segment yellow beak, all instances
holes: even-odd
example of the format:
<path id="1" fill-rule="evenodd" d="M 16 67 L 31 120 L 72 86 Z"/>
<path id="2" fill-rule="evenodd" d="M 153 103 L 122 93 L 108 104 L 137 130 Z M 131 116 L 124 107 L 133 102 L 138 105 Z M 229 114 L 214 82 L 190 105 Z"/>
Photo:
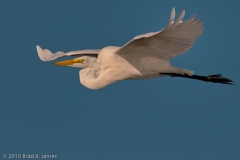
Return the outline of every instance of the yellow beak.
<path id="1" fill-rule="evenodd" d="M 52 65 L 59 66 L 64 66 L 73 65 L 75 63 L 83 63 L 83 59 L 76 58 L 76 59 L 62 61 L 58 62 L 52 63 Z"/>

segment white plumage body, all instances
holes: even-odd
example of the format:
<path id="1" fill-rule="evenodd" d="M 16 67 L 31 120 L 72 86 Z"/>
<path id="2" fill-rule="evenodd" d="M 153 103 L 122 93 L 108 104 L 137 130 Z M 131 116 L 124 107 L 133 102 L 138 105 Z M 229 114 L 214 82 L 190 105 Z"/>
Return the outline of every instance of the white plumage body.
<path id="1" fill-rule="evenodd" d="M 79 74 L 80 76 L 80 82 L 86 87 L 92 89 L 97 89 L 102 88 L 110 84 L 121 80 L 128 79 L 143 79 L 164 76 L 159 73 L 176 73 L 192 75 L 194 73 L 191 71 L 182 69 L 171 66 L 170 62 L 166 60 L 152 57 L 145 54 L 142 55 L 138 54 L 138 56 L 133 56 L 133 54 L 127 55 L 124 58 L 115 53 L 120 47 L 107 47 L 102 49 L 98 55 L 98 58 L 93 67 L 80 70 Z M 131 60 L 130 62 L 126 60 Z"/>

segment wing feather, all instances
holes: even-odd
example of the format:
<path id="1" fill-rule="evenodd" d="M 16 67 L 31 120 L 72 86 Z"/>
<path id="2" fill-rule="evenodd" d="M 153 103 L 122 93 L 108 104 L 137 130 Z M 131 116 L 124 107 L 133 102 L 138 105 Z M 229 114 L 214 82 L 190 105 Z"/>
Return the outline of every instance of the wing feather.
<path id="1" fill-rule="evenodd" d="M 39 46 L 37 45 L 36 47 L 39 57 L 42 61 L 49 61 L 66 56 L 77 56 L 90 55 L 94 56 L 95 55 L 97 57 L 100 51 L 101 50 L 85 50 L 73 51 L 65 53 L 61 51 L 55 52 L 57 53 L 52 53 L 51 51 L 47 49 L 43 49 Z"/>
<path id="2" fill-rule="evenodd" d="M 175 57 L 188 51 L 193 46 L 195 41 L 197 37 L 201 35 L 204 29 L 202 24 L 204 23 L 199 20 L 195 20 L 196 15 L 194 15 L 187 20 L 183 22 L 182 21 L 185 14 L 185 10 L 182 11 L 176 21 L 174 23 L 175 13 L 175 8 L 173 8 L 171 14 L 170 19 L 166 27 L 162 30 L 158 32 L 153 32 L 145 34 L 140 35 L 135 37 L 129 42 L 119 49 L 116 53 L 123 56 L 127 54 L 144 54 L 144 53 L 148 56 L 152 56 L 168 60 L 171 58 Z"/>

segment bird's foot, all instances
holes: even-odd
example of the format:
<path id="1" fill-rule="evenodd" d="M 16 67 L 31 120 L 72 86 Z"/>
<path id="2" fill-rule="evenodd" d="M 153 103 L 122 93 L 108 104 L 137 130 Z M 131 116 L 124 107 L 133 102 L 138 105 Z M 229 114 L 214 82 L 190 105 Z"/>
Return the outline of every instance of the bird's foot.
<path id="1" fill-rule="evenodd" d="M 221 77 L 223 76 L 220 74 L 214 74 L 216 75 L 211 75 L 207 76 L 208 81 L 215 83 L 220 83 L 224 84 L 235 85 L 231 82 L 234 82 L 232 80 L 225 77 Z"/>

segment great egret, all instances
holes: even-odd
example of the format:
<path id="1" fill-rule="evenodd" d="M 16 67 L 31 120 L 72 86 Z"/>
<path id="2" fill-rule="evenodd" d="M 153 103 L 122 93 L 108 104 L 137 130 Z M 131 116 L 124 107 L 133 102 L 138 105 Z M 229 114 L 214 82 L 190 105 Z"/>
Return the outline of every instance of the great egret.
<path id="1" fill-rule="evenodd" d="M 99 50 L 86 50 L 74 51 L 66 53 L 60 51 L 54 54 L 50 51 L 46 49 L 42 50 L 40 46 L 36 46 L 39 57 L 43 61 L 49 61 L 66 56 L 80 56 L 80 57 L 69 60 L 53 63 L 53 65 L 62 66 L 67 66 L 85 68 L 79 71 L 80 77 L 80 82 L 86 87 L 92 89 L 99 89 L 115 82 L 126 79 L 145 79 L 166 76 L 190 78 L 200 80 L 217 83 L 232 84 L 232 80 L 220 76 L 220 74 L 207 76 L 201 76 L 193 75 L 193 71 L 174 67 L 170 64 L 169 60 L 189 50 L 193 45 L 197 37 L 201 35 L 204 29 L 200 20 L 195 20 L 195 15 L 183 22 L 182 21 L 185 11 L 183 9 L 176 21 L 174 23 L 175 13 L 175 8 L 173 8 L 171 14 L 170 19 L 166 27 L 162 30 L 158 32 L 153 32 L 141 35 L 135 37 L 129 42 L 122 47 L 109 46 Z"/>

